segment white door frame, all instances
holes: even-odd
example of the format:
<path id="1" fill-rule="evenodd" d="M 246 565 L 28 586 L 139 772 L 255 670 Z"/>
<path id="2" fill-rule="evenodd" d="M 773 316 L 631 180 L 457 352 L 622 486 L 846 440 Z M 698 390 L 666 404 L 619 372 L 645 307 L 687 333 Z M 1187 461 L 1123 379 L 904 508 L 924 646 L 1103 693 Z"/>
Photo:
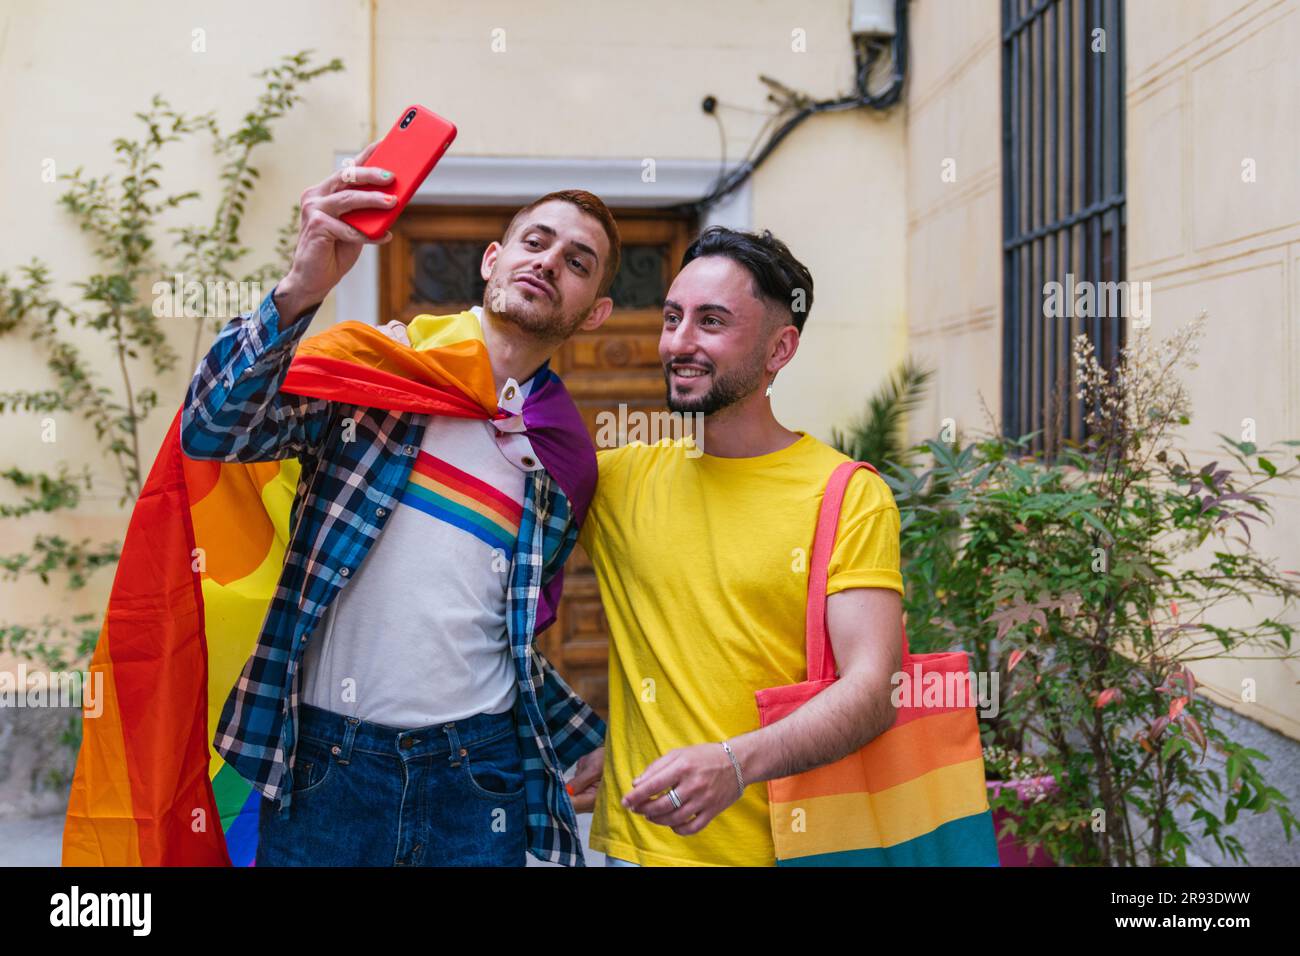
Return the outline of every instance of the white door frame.
<path id="1" fill-rule="evenodd" d="M 713 184 L 720 170 L 717 163 L 695 160 L 656 160 L 653 167 L 654 182 L 642 181 L 647 159 L 587 159 L 486 157 L 448 157 L 442 160 L 416 192 L 412 205 L 523 205 L 548 192 L 570 188 L 588 189 L 612 207 L 653 207 L 693 201 L 704 195 Z M 367 244 L 358 261 L 336 288 L 336 321 L 353 320 L 378 325 L 379 281 L 379 248 Z M 739 229 L 751 229 L 753 205 L 749 179 L 740 187 L 710 209 L 700 227 L 717 224 Z M 335 152 L 334 169 L 346 167 L 355 153 Z"/>

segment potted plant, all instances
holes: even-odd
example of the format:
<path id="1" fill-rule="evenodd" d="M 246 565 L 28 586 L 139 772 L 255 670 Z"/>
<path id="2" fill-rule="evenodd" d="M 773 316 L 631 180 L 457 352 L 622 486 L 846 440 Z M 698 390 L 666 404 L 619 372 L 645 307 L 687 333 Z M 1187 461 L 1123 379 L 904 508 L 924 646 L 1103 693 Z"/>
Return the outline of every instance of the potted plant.
<path id="1" fill-rule="evenodd" d="M 1032 755 L 1016 753 L 996 744 L 983 746 L 983 756 L 992 817 L 998 841 L 999 865 L 1006 867 L 1055 866 L 1055 860 L 1036 842 L 1027 842 L 1018 835 L 1024 820 L 1023 805 L 1040 803 L 1059 790 L 1055 778 L 1040 759 Z"/>
<path id="2" fill-rule="evenodd" d="M 1232 740 L 1215 726 L 1214 707 L 1198 689 L 1194 666 L 1216 656 L 1293 661 L 1288 613 L 1300 595 L 1296 573 L 1278 569 L 1252 540 L 1252 528 L 1271 520 L 1270 494 L 1300 474 L 1296 440 L 1261 449 L 1251 434 L 1223 438 L 1223 455 L 1200 464 L 1178 445 L 1178 430 L 1190 421 L 1190 405 L 1178 372 L 1192 364 L 1203 316 L 1158 344 L 1138 329 L 1111 370 L 1097 364 L 1086 340 L 1075 340 L 1077 394 L 1087 410 L 1088 440 L 1063 446 L 1052 457 L 1027 452 L 1029 435 L 1014 440 L 994 432 L 970 444 L 932 440 L 921 445 L 932 465 L 921 471 L 902 464 L 883 471 L 899 505 L 909 638 L 916 652 L 959 646 L 969 651 L 977 675 L 998 679 L 995 708 L 981 717 L 985 742 L 1015 755 L 1034 754 L 1057 787 L 1045 800 L 1021 802 L 1000 785 L 997 800 L 1015 815 L 1014 834 L 1027 845 L 1041 845 L 1060 865 L 1184 865 L 1192 825 L 1238 862 L 1246 859 L 1241 843 L 1227 831 L 1242 812 L 1276 812 L 1289 837 L 1295 818 L 1283 794 L 1266 783 L 1255 762 L 1264 756 Z M 1228 618 L 1222 606 L 1244 595 L 1272 600 L 1269 611 Z"/>

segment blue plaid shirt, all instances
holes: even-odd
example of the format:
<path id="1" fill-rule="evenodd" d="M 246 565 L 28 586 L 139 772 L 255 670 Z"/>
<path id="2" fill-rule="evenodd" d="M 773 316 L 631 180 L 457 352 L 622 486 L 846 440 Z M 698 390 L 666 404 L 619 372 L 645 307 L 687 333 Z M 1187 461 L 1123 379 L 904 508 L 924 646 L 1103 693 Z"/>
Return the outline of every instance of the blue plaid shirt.
<path id="1" fill-rule="evenodd" d="M 213 741 L 216 751 L 287 816 L 291 802 L 299 691 L 299 666 L 311 634 L 349 577 L 356 572 L 398 502 L 419 450 L 430 415 L 390 411 L 283 393 L 278 390 L 315 309 L 282 328 L 271 290 L 257 310 L 235 317 L 220 333 L 195 372 L 183 405 L 181 447 L 190 458 L 251 462 L 297 457 L 303 465 L 291 516 L 283 568 L 256 646 L 224 706 Z M 544 469 L 526 472 L 525 503 L 509 574 L 507 594 L 508 632 L 518 686 L 515 713 L 524 761 L 528 847 L 537 858 L 566 865 L 585 865 L 576 816 L 563 779 L 564 769 L 604 742 L 605 724 L 571 689 L 534 646 L 539 596 L 571 552 L 579 532 L 569 500 Z"/>

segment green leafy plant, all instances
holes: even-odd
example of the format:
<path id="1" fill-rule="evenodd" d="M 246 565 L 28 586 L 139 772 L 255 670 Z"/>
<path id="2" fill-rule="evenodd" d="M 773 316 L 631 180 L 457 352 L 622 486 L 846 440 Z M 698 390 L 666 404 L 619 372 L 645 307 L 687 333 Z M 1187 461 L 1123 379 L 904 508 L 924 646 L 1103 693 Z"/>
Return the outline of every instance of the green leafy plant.
<path id="1" fill-rule="evenodd" d="M 1050 461 L 1024 452 L 1032 435 L 1013 440 L 994 434 L 962 447 L 926 441 L 930 468 L 902 468 L 888 475 L 901 511 L 908 634 L 916 651 L 958 645 L 970 652 L 974 669 L 1000 677 L 999 712 L 981 722 L 986 744 L 1035 759 L 1060 785 L 1050 798 L 1025 805 L 1009 790 L 993 802 L 1019 815 L 1016 833 L 1029 847 L 1042 846 L 1061 863 L 1115 865 L 1184 864 L 1189 838 L 1174 809 L 1182 807 L 1226 855 L 1244 862 L 1243 845 L 1227 830 L 1242 813 L 1277 813 L 1289 841 L 1295 819 L 1283 794 L 1266 783 L 1257 763 L 1266 757 L 1233 741 L 1215 726 L 1214 706 L 1196 682 L 1193 665 L 1214 657 L 1275 662 L 1294 658 L 1286 612 L 1300 595 L 1295 572 L 1280 570 L 1252 541 L 1252 528 L 1271 519 L 1270 493 L 1300 473 L 1299 441 L 1283 441 L 1269 450 L 1222 435 L 1224 456 L 1198 465 L 1177 445 L 1178 431 L 1191 420 L 1179 370 L 1192 366 L 1204 319 L 1198 319 L 1158 345 L 1140 330 L 1113 370 L 1098 365 L 1085 338 L 1075 341 L 1075 365 L 1090 432 L 1085 444 L 1068 444 Z M 1251 603 L 1253 623 L 1234 626 L 1223 612 L 1241 598 Z"/>
<path id="2" fill-rule="evenodd" d="M 996 744 L 989 744 L 982 747 L 986 779 L 990 780 L 1005 781 L 1028 780 L 1048 774 L 1048 768 L 1042 760 L 1031 754 L 1024 754 Z"/>
<path id="3" fill-rule="evenodd" d="M 156 94 L 147 110 L 133 114 L 144 131 L 114 139 L 117 175 L 86 176 L 81 168 L 58 177 L 69 182 L 59 201 L 90 239 L 102 269 L 71 285 L 80 290 L 80 300 L 68 301 L 55 294 L 50 269 L 38 259 L 0 276 L 0 336 L 26 333 L 42 355 L 53 383 L 41 389 L 0 391 L 0 414 L 47 415 L 40 428 L 53 430 L 52 413 L 67 413 L 91 423 L 102 455 L 111 461 L 114 473 L 107 483 L 120 491 L 119 506 L 127 507 L 139 494 L 144 474 L 139 431 L 161 400 L 154 388 L 136 384 L 144 371 L 157 377 L 176 367 L 178 360 L 159 318 L 192 319 L 195 326 L 190 368 L 196 368 L 204 333 L 215 331 L 239 309 L 213 315 L 210 310 L 159 309 L 158 289 L 167 287 L 177 273 L 200 283 L 270 284 L 290 264 L 299 209 L 293 208 L 274 256 L 259 266 L 240 268 L 253 251 L 240 242 L 239 227 L 260 173 L 250 162 L 255 148 L 272 141 L 272 125 L 302 99 L 302 86 L 323 74 L 344 69 L 339 59 L 313 66 L 311 50 L 283 57 L 279 63 L 256 74 L 265 83 L 256 103 L 233 132 L 224 135 L 211 113 L 188 117 Z M 208 134 L 221 165 L 220 190 L 212 222 L 170 229 L 176 260 L 168 262 L 158 255 L 156 237 L 161 216 L 201 197 L 196 188 L 168 194 L 160 183 L 164 147 L 190 136 Z M 80 590 L 97 570 L 116 566 L 121 544 L 38 534 L 27 550 L 0 556 L 0 573 L 9 581 L 35 578 L 48 587 L 58 575 L 70 591 Z M 66 622 L 45 617 L 41 622 L 0 624 L 0 647 L 60 669 L 91 654 L 99 634 L 93 615 L 80 615 Z M 14 467 L 0 473 L 19 504 L 0 504 L 0 520 L 77 511 L 96 474 L 88 465 L 76 474 L 61 462 L 54 473 L 30 472 Z M 79 329 L 99 333 L 118 370 L 116 386 L 102 383 L 73 339 Z"/>
<path id="4" fill-rule="evenodd" d="M 909 448 L 902 432 L 907 414 L 919 406 L 923 399 L 925 390 L 934 373 L 919 366 L 910 358 L 895 369 L 888 380 L 870 398 L 865 412 L 844 430 L 832 428 L 830 445 L 856 461 L 866 461 L 877 467 L 882 473 L 894 463 L 906 460 Z"/>

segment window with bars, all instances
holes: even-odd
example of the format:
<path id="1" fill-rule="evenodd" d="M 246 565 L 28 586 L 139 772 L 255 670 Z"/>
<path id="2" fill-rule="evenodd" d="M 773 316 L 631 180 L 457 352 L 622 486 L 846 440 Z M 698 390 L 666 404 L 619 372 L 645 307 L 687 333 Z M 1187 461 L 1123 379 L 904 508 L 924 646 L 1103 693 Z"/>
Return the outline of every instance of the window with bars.
<path id="1" fill-rule="evenodd" d="M 1076 308 L 1073 292 L 1089 282 L 1094 290 L 1113 289 L 1125 276 L 1125 234 L 1123 0 L 1002 0 L 1002 77 L 1004 288 L 1002 403 L 1004 434 L 1014 438 L 1036 432 L 1032 450 L 1050 454 L 1066 441 L 1081 441 L 1085 435 L 1084 414 L 1071 375 L 1071 341 L 1077 334 L 1088 334 L 1101 361 L 1112 366 L 1124 341 L 1124 316 L 1113 305 L 1115 296 L 1093 295 L 1090 307 Z M 1052 307 L 1048 308 L 1048 283 L 1058 283 Z"/>

